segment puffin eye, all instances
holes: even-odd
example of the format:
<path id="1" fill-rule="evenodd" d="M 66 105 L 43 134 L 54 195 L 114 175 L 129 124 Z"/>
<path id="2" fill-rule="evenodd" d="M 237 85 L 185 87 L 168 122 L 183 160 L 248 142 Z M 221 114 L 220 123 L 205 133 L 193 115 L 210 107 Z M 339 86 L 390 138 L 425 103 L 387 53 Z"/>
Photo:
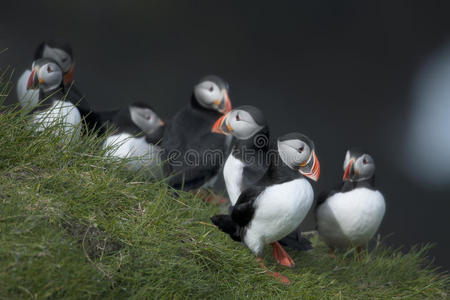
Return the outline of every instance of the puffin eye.
<path id="1" fill-rule="evenodd" d="M 304 150 L 304 146 L 302 145 L 301 147 L 296 150 L 300 153 L 302 153 Z"/>
<path id="2" fill-rule="evenodd" d="M 211 93 L 214 89 L 214 88 L 213 86 L 209 87 L 208 91 L 209 90 Z"/>
<path id="3" fill-rule="evenodd" d="M 363 160 L 363 164 L 365 165 L 368 164 L 368 161 L 365 157 Z"/>
<path id="4" fill-rule="evenodd" d="M 50 73 L 54 71 L 52 69 L 49 64 L 47 67 L 47 72 Z"/>
<path id="5" fill-rule="evenodd" d="M 236 116 L 236 121 L 240 121 L 241 119 L 238 113 Z"/>

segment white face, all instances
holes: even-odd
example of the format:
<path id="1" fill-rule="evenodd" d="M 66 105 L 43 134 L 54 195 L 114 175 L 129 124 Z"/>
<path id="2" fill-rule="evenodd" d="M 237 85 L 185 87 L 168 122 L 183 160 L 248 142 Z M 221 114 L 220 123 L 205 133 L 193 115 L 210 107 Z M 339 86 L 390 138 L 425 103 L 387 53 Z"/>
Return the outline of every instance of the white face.
<path id="1" fill-rule="evenodd" d="M 357 180 L 362 180 L 371 178 L 374 175 L 375 171 L 375 165 L 373 160 L 371 156 L 367 154 L 363 154 L 355 160 L 354 164 L 355 178 Z"/>
<path id="2" fill-rule="evenodd" d="M 278 141 L 278 151 L 281 158 L 284 163 L 291 168 L 298 170 L 301 166 L 305 166 L 312 158 L 311 151 L 310 147 L 304 141 L 297 139 Z"/>
<path id="3" fill-rule="evenodd" d="M 43 54 L 42 57 L 45 58 L 50 58 L 54 60 L 60 65 L 63 72 L 66 73 L 70 71 L 73 62 L 72 61 L 71 57 L 68 53 L 61 49 L 57 48 L 53 48 L 47 45 L 45 45 L 43 50 Z"/>
<path id="4" fill-rule="evenodd" d="M 237 109 L 239 110 L 232 110 L 227 116 L 225 121 L 228 128 L 231 128 L 231 134 L 238 139 L 245 140 L 250 138 L 263 128 L 263 126 L 257 124 L 253 117 L 246 111 Z"/>
<path id="5" fill-rule="evenodd" d="M 225 105 L 225 90 L 221 90 L 217 84 L 211 81 L 204 81 L 195 86 L 194 91 L 195 97 L 199 103 L 201 105 L 206 108 L 218 110 Z"/>
<path id="6" fill-rule="evenodd" d="M 51 63 L 47 63 L 40 67 L 38 71 L 37 70 L 37 75 L 41 89 L 44 91 L 48 91 L 58 89 L 61 84 L 63 77 L 62 72 L 59 66 L 55 63 L 49 62 Z"/>
<path id="7" fill-rule="evenodd" d="M 348 175 L 347 180 L 354 181 L 358 181 L 362 180 L 369 179 L 374 175 L 375 171 L 375 166 L 373 158 L 368 154 L 363 154 L 356 157 L 351 155 L 350 151 L 347 151 L 344 161 L 343 167 L 344 173 L 348 170 Z"/>
<path id="8" fill-rule="evenodd" d="M 161 119 L 157 116 L 155 112 L 148 108 L 144 108 L 132 106 L 129 107 L 130 115 L 132 120 L 143 132 L 147 134 L 151 134 L 164 124 Z"/>

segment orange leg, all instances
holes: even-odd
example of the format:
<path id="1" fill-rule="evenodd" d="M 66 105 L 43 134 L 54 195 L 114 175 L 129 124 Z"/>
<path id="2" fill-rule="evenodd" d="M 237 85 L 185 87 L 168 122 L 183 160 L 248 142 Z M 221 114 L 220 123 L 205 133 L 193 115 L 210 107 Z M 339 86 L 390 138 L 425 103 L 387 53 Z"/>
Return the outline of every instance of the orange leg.
<path id="1" fill-rule="evenodd" d="M 362 246 L 358 246 L 357 248 L 358 256 L 359 261 L 362 261 L 363 257 L 362 256 Z"/>
<path id="2" fill-rule="evenodd" d="M 277 263 L 283 266 L 290 267 L 294 267 L 295 265 L 295 263 L 285 250 L 282 247 L 278 242 L 276 242 L 271 244 L 273 248 L 273 255 Z"/>
<path id="3" fill-rule="evenodd" d="M 209 204 L 213 204 L 220 205 L 228 202 L 229 201 L 225 198 L 221 196 L 217 196 L 212 193 L 202 189 L 197 189 L 199 190 L 192 190 L 191 193 L 199 197 L 200 199 Z"/>
<path id="4" fill-rule="evenodd" d="M 282 283 L 288 285 L 290 284 L 290 282 L 289 278 L 277 272 L 270 271 L 264 264 L 261 257 L 258 257 L 257 260 L 260 264 L 262 268 L 266 271 L 268 275 L 276 278 Z"/>

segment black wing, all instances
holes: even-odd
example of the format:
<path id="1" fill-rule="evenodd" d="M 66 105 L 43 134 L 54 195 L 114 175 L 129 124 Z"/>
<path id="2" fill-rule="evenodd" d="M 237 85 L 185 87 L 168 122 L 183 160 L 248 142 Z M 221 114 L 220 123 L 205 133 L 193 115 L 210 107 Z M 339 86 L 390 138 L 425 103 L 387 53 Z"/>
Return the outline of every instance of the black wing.
<path id="1" fill-rule="evenodd" d="M 345 181 L 336 185 L 334 188 L 328 191 L 324 191 L 318 195 L 316 202 L 316 209 L 322 204 L 330 197 L 337 193 L 342 192 L 346 192 L 351 190 L 354 189 L 354 183 L 349 181 Z"/>
<path id="2" fill-rule="evenodd" d="M 322 204 L 330 197 L 338 191 L 334 189 L 333 190 L 327 191 L 325 191 L 321 192 L 317 198 L 316 203 L 316 208 L 317 208 Z"/>
<path id="3" fill-rule="evenodd" d="M 252 218 L 255 212 L 255 208 L 254 204 L 257 198 L 261 193 L 264 189 L 264 187 L 256 187 L 250 188 L 242 192 L 232 210 L 231 215 L 232 220 L 242 227 L 248 225 Z"/>
<path id="4" fill-rule="evenodd" d="M 165 129 L 161 145 L 164 150 L 163 159 L 169 166 L 165 170 L 170 172 L 165 174 L 169 178 L 169 185 L 177 189 L 183 188 L 185 190 L 195 189 L 200 187 L 211 178 L 218 174 L 221 166 L 220 162 L 224 160 L 217 155 L 224 155 L 226 143 L 226 136 L 212 133 L 211 129 L 214 123 L 220 116 L 219 113 L 193 109 L 191 106 L 186 106 L 173 117 Z"/>

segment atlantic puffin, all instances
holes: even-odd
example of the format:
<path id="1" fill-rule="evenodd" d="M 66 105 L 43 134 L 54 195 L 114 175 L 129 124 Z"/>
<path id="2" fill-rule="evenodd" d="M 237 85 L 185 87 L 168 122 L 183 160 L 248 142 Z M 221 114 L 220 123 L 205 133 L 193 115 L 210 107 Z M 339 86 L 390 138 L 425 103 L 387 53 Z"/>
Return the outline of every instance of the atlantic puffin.
<path id="1" fill-rule="evenodd" d="M 333 257 L 335 248 L 357 247 L 358 254 L 360 261 L 362 258 L 361 250 L 374 235 L 378 229 L 385 213 L 385 201 L 383 195 L 375 187 L 375 164 L 373 159 L 369 154 L 356 150 L 347 150 L 343 166 L 344 171 L 343 180 L 339 187 L 328 192 L 323 193 L 319 196 L 315 212 L 317 223 L 317 228 L 321 237 L 330 248 L 330 253 Z"/>
<path id="2" fill-rule="evenodd" d="M 104 142 L 102 147 L 106 150 L 105 155 L 110 157 L 123 158 L 128 158 L 127 167 L 131 170 L 136 171 L 145 168 L 146 171 L 152 172 L 152 177 L 159 177 L 161 169 L 161 153 L 162 149 L 160 145 L 162 141 L 165 123 L 155 112 L 149 104 L 141 102 L 136 102 L 119 110 L 107 112 L 95 112 L 102 129 L 112 127 L 114 131 L 113 135 L 108 136 Z"/>
<path id="3" fill-rule="evenodd" d="M 314 144 L 308 137 L 300 133 L 289 133 L 277 139 L 276 155 L 272 156 L 268 170 L 262 178 L 255 184 L 242 192 L 233 208 L 230 215 L 216 215 L 211 218 L 212 222 L 221 230 L 230 235 L 233 240 L 243 242 L 260 260 L 265 244 L 272 244 L 274 259 L 282 266 L 292 267 L 296 264 L 277 241 L 289 234 L 298 227 L 305 217 L 310 209 L 314 198 L 314 192 L 307 178 L 317 181 L 320 174 L 320 164 L 315 152 Z M 289 283 L 289 279 L 277 273 L 269 273 L 285 283 Z"/>
<path id="4" fill-rule="evenodd" d="M 69 101 L 66 101 L 63 80 L 63 73 L 59 66 L 53 59 L 43 58 L 35 61 L 33 64 L 32 70 L 27 81 L 27 89 L 39 89 L 39 101 L 41 101 L 42 105 L 33 109 L 31 113 L 33 128 L 39 132 L 56 125 L 61 127 L 57 130 L 58 134 L 62 134 L 75 137 L 79 135 L 80 129 L 81 116 L 76 106 Z"/>
<path id="5" fill-rule="evenodd" d="M 234 109 L 216 121 L 212 129 L 213 132 L 233 136 L 235 140 L 230 153 L 225 163 L 223 170 L 223 174 L 226 187 L 231 206 L 229 208 L 231 211 L 242 191 L 253 185 L 261 179 L 268 169 L 271 153 L 272 155 L 274 146 L 270 139 L 270 131 L 264 116 L 262 112 L 256 107 L 246 105 Z M 300 250 L 308 250 L 312 249 L 310 241 L 302 236 L 299 230 L 295 230 L 290 234 L 279 241 L 281 245 Z"/>
<path id="6" fill-rule="evenodd" d="M 231 205 L 235 205 L 236 201 L 243 190 L 255 183 L 264 175 L 267 170 L 269 161 L 267 155 L 270 145 L 269 129 L 263 114 L 259 109 L 253 106 L 241 106 L 232 110 L 228 113 L 217 120 L 212 127 L 212 132 L 232 136 L 236 139 L 232 147 L 231 152 L 228 156 L 223 169 L 223 174 L 227 191 Z"/>
<path id="7" fill-rule="evenodd" d="M 76 105 L 81 115 L 85 120 L 89 128 L 93 128 L 95 121 L 91 113 L 91 108 L 85 97 L 75 85 L 73 82 L 75 67 L 73 48 L 67 43 L 63 43 L 54 41 L 44 41 L 35 49 L 33 61 L 43 58 L 49 58 L 54 60 L 60 67 L 63 73 L 63 85 L 67 94 L 66 99 Z M 17 96 L 21 106 L 27 109 L 32 109 L 38 105 L 39 101 L 39 93 L 38 89 L 27 89 L 27 85 L 28 79 L 32 71 L 30 70 L 25 70 L 19 78 L 16 86 Z"/>
<path id="8" fill-rule="evenodd" d="M 211 133 L 211 128 L 217 119 L 231 110 L 231 104 L 228 92 L 229 88 L 227 83 L 222 79 L 213 75 L 202 78 L 194 87 L 190 102 L 173 116 L 166 126 L 162 143 L 164 151 L 165 171 L 169 185 L 176 189 L 190 190 L 212 186 L 216 180 L 231 143 L 231 137 Z"/>

